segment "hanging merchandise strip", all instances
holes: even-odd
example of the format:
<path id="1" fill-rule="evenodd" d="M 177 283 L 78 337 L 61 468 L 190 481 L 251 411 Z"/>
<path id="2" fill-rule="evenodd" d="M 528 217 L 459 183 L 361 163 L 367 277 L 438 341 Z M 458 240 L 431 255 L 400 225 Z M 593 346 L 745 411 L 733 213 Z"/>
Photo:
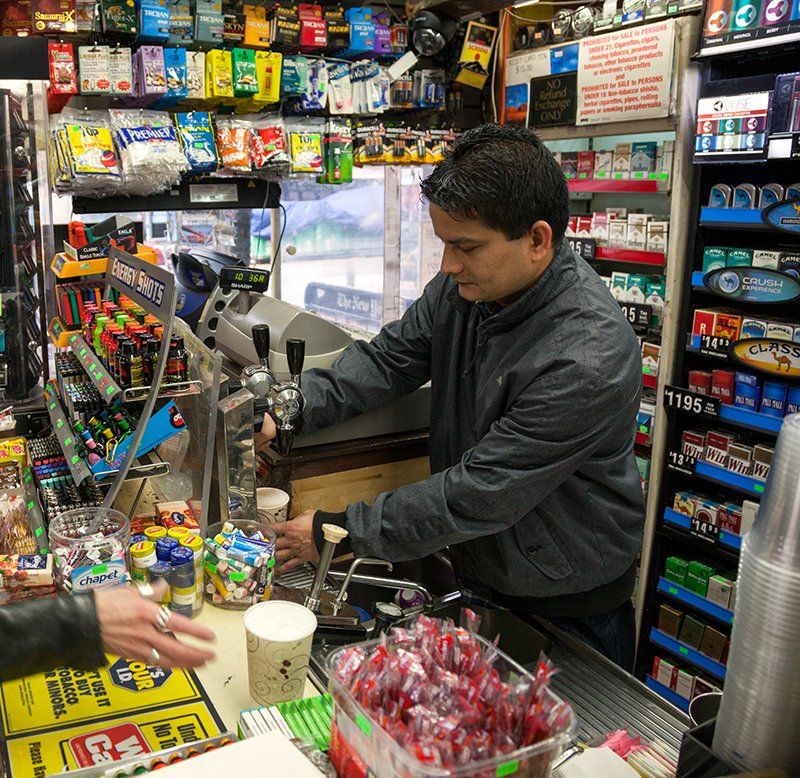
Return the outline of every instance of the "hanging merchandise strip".
<path id="1" fill-rule="evenodd" d="M 110 286 L 124 294 L 147 311 L 157 317 L 164 327 L 162 338 L 164 343 L 170 343 L 176 301 L 174 276 L 162 268 L 155 266 L 112 246 L 109 250 L 109 260 L 106 273 L 107 294 Z M 167 362 L 169 348 L 162 348 L 155 367 L 151 390 L 144 403 L 141 415 L 142 423 L 138 424 L 128 449 L 119 465 L 119 470 L 103 502 L 103 508 L 110 508 L 129 470 L 147 426 L 146 422 L 152 415 Z"/>

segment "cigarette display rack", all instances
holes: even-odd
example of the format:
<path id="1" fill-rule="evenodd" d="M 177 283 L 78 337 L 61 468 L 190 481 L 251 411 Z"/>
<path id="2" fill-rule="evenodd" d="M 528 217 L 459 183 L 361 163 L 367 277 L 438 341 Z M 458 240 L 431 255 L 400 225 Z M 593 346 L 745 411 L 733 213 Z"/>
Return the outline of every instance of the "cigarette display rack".
<path id="1" fill-rule="evenodd" d="M 724 685 L 727 648 L 735 607 L 735 577 L 741 543 L 766 489 L 771 454 L 785 414 L 793 411 L 792 398 L 800 397 L 800 330 L 794 334 L 793 322 L 800 324 L 800 283 L 786 258 L 800 252 L 800 233 L 778 228 L 765 216 L 765 208 L 755 197 L 748 207 L 735 207 L 734 197 L 727 204 L 718 198 L 746 183 L 746 194 L 772 184 L 791 185 L 800 180 L 800 159 L 784 154 L 740 155 L 720 161 L 702 152 L 702 133 L 716 130 L 696 121 L 697 146 L 687 264 L 681 294 L 673 297 L 678 327 L 671 381 L 660 386 L 659 399 L 667 418 L 655 533 L 644 555 L 641 617 L 636 674 L 664 698 L 686 711 L 691 695 Z M 755 45 L 732 50 L 703 47 L 701 98 L 722 105 L 726 96 L 771 93 L 779 73 L 797 70 L 790 51 L 772 49 L 769 57 Z M 653 675 L 659 659 L 675 666 L 672 685 L 661 684 Z M 697 676 L 691 689 L 674 680 L 680 672 Z M 695 570 L 683 583 L 679 579 L 684 562 Z M 770 145 L 768 110 L 764 135 Z"/>

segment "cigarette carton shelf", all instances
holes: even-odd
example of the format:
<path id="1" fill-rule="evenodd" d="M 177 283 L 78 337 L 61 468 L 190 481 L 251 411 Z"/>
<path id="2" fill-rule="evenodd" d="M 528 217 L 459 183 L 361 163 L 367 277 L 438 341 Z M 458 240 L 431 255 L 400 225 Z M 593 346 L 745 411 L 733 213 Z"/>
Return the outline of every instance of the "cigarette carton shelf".
<path id="1" fill-rule="evenodd" d="M 749 476 L 742 475 L 721 467 L 702 461 L 697 461 L 695 467 L 695 474 L 707 480 L 733 489 L 752 497 L 759 498 L 763 496 L 765 489 L 765 483 Z"/>
<path id="2" fill-rule="evenodd" d="M 58 440 L 75 483 L 80 485 L 88 478 L 99 476 L 108 480 L 98 482 L 99 487 L 111 483 L 110 477 L 119 471 L 115 469 L 102 470 L 93 474 L 91 469 L 77 452 L 76 446 L 78 438 L 67 418 L 53 382 L 49 382 L 45 388 L 45 398 L 52 427 Z M 167 475 L 170 471 L 169 463 L 162 461 L 153 453 L 148 452 L 135 460 L 125 477 L 125 481 Z"/>
<path id="3" fill-rule="evenodd" d="M 650 642 L 669 652 L 680 659 L 707 673 L 720 681 L 725 681 L 726 667 L 721 663 L 709 657 L 697 650 L 666 634 L 653 627 L 650 632 Z"/>
<path id="4" fill-rule="evenodd" d="M 648 674 L 645 679 L 646 685 L 652 690 L 671 703 L 685 712 L 689 711 L 689 700 L 685 699 L 669 688 L 660 683 Z"/>
<path id="5" fill-rule="evenodd" d="M 118 397 L 125 402 L 144 400 L 150 390 L 150 386 L 123 389 L 117 383 L 79 334 L 72 334 L 69 339 L 69 347 L 81 363 L 92 382 L 106 402 L 110 402 Z M 158 398 L 180 396 L 199 391 L 200 381 L 187 381 L 169 385 L 169 389 L 165 387 L 159 391 Z"/>
<path id="6" fill-rule="evenodd" d="M 773 229 L 762 220 L 762 209 L 725 208 L 701 207 L 700 225 L 713 228 L 767 231 Z"/>
<path id="7" fill-rule="evenodd" d="M 662 576 L 659 580 L 657 591 L 697 610 L 727 625 L 732 624 L 734 616 L 733 612 L 714 603 L 681 585 L 668 580 Z"/>
<path id="8" fill-rule="evenodd" d="M 782 425 L 783 419 L 731 405 L 723 404 L 720 408 L 719 418 L 727 423 L 767 434 L 773 435 L 777 436 Z"/>
<path id="9" fill-rule="evenodd" d="M 618 248 L 606 246 L 597 246 L 595 254 L 594 260 L 601 260 L 646 265 L 659 267 L 663 267 L 666 261 L 664 253 L 630 249 Z"/>
<path id="10" fill-rule="evenodd" d="M 691 518 L 686 515 L 669 508 L 664 511 L 664 521 L 670 525 L 687 531 L 691 531 Z M 715 541 L 715 544 L 735 551 L 741 550 L 741 537 L 733 533 L 721 529 Z"/>
<path id="11" fill-rule="evenodd" d="M 570 192 L 607 193 L 635 193 L 664 194 L 669 192 L 668 181 L 642 178 L 643 179 L 568 179 L 568 188 Z"/>

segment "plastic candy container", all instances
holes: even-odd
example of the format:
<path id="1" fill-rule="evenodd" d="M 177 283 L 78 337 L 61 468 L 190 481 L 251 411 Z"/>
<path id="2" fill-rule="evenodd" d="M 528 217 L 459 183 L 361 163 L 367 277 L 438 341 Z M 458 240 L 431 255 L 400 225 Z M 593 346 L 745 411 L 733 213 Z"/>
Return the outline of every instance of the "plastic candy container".
<path id="1" fill-rule="evenodd" d="M 256 603 L 270 599 L 274 569 L 276 534 L 264 524 L 242 520 L 213 524 L 208 527 L 205 542 L 205 596 L 213 604 L 226 609 L 245 609 Z"/>
<path id="2" fill-rule="evenodd" d="M 49 535 L 50 547 L 55 556 L 57 571 L 57 584 L 63 591 L 75 593 L 86 592 L 107 586 L 123 584 L 129 581 L 128 553 L 130 536 L 130 527 L 126 515 L 112 509 L 92 508 L 78 508 L 61 513 L 50 522 Z"/>
<path id="3" fill-rule="evenodd" d="M 468 629 L 456 628 L 452 621 L 421 616 L 407 628 L 396 627 L 384 638 L 332 651 L 327 662 L 334 705 L 330 755 L 338 776 L 375 776 L 379 778 L 432 778 L 438 776 L 477 778 L 514 775 L 523 778 L 545 778 L 551 763 L 575 733 L 576 721 L 572 708 L 551 692 L 548 683 L 554 668 L 543 658 L 532 675 L 486 640 Z"/>

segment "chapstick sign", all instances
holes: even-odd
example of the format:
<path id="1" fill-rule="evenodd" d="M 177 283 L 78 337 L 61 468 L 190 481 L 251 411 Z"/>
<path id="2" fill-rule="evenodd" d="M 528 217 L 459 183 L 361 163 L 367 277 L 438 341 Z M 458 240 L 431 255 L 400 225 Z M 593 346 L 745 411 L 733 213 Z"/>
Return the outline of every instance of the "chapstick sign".
<path id="1" fill-rule="evenodd" d="M 580 44 L 576 125 L 583 125 L 661 117 L 669 115 L 675 29 L 674 19 L 583 39 Z"/>

